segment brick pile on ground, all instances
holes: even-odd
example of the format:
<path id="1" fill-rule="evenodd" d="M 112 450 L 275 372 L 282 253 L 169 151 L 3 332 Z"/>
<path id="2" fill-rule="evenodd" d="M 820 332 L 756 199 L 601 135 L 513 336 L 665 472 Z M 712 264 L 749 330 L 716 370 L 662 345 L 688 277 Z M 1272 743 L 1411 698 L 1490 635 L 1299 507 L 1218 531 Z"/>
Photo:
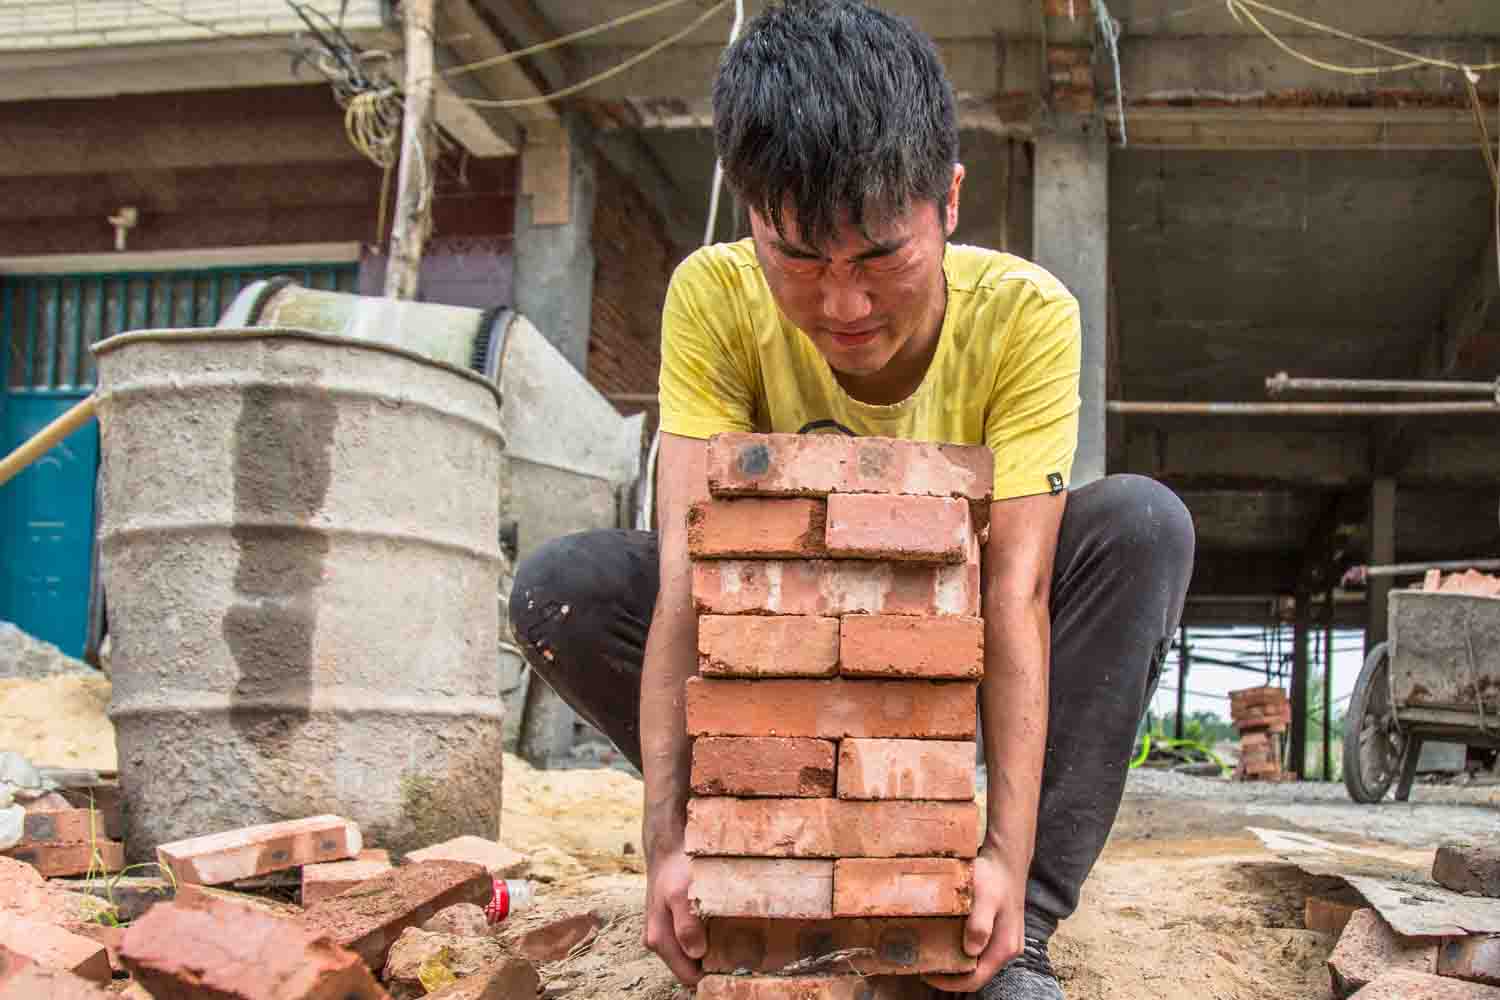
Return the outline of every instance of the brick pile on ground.
<path id="1" fill-rule="evenodd" d="M 694 744 L 686 848 L 693 859 L 690 898 L 709 929 L 702 1000 L 866 997 L 863 976 L 895 977 L 875 994 L 897 996 L 915 987 L 917 974 L 964 972 L 974 966 L 961 947 L 963 922 L 972 902 L 973 861 L 980 835 L 975 792 L 976 689 L 983 669 L 979 552 L 992 490 L 993 462 L 989 449 L 840 436 L 740 435 L 717 436 L 708 444 L 708 499 L 687 516 L 694 599 L 699 619 L 699 676 L 687 682 L 686 718 Z"/>
<path id="2" fill-rule="evenodd" d="M 1240 737 L 1240 760 L 1235 772 L 1235 779 L 1245 781 L 1284 781 L 1282 763 L 1285 734 L 1291 721 L 1291 707 L 1285 692 L 1274 685 L 1231 691 L 1231 720 Z"/>
<path id="3" fill-rule="evenodd" d="M 99 782 L 93 772 L 84 772 L 97 783 L 92 787 L 51 792 L 21 803 L 25 813 L 20 841 L 0 852 L 0 856 L 26 862 L 47 877 L 78 876 L 92 872 L 100 874 L 120 871 L 125 865 L 118 797 L 118 785 L 112 782 Z"/>

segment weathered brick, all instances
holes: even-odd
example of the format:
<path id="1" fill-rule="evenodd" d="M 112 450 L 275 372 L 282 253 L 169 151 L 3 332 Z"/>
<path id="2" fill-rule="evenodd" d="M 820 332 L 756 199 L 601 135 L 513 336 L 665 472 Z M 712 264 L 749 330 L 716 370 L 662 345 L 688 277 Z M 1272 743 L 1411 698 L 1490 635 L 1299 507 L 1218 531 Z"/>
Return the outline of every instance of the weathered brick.
<path id="1" fill-rule="evenodd" d="M 865 977 L 854 975 L 825 975 L 786 977 L 732 976 L 712 975 L 704 978 L 697 988 L 696 1000 L 929 1000 L 933 991 L 915 977 Z"/>
<path id="2" fill-rule="evenodd" d="M 825 919 L 832 917 L 833 862 L 824 860 L 801 860 L 754 858 L 700 858 L 692 858 L 689 900 L 695 912 L 702 917 L 733 917 Z"/>
<path id="3" fill-rule="evenodd" d="M 159 863 L 170 870 L 179 883 L 220 884 L 301 865 L 354 858 L 363 847 L 358 825 L 336 816 L 325 816 L 247 827 L 160 845 L 156 850 Z"/>
<path id="4" fill-rule="evenodd" d="M 794 738 L 740 737 L 704 737 L 694 740 L 690 786 L 695 794 L 707 796 L 778 797 L 831 797 L 835 792 L 835 745 L 830 741 Z"/>
<path id="5" fill-rule="evenodd" d="M 496 841 L 473 835 L 463 835 L 444 842 L 407 853 L 404 859 L 406 863 L 418 863 L 428 861 L 453 861 L 480 864 L 493 876 L 499 878 L 510 878 L 522 874 L 530 866 L 528 857 Z"/>
<path id="6" fill-rule="evenodd" d="M 1405 971 L 1393 971 L 1383 974 L 1353 995 L 1358 1000 L 1500 1000 L 1500 989 L 1424 973 Z"/>
<path id="7" fill-rule="evenodd" d="M 371 969 L 382 969 L 390 948 L 406 927 L 419 927 L 443 908 L 460 903 L 488 904 L 493 896 L 493 878 L 482 865 L 450 861 L 429 861 L 399 867 L 378 875 L 353 889 L 308 908 L 302 919 L 308 927 L 329 935 L 335 942 L 359 954 Z"/>
<path id="8" fill-rule="evenodd" d="M 706 676 L 753 677 L 830 677 L 838 670 L 840 624 L 838 618 L 796 615 L 763 616 L 751 615 L 728 616 L 704 615 L 699 618 L 698 631 L 699 669 Z"/>
<path id="9" fill-rule="evenodd" d="M 94 810 L 102 823 L 103 835 L 113 840 L 123 840 L 125 835 L 119 782 L 102 782 L 91 787 L 64 790 L 60 793 L 69 804 L 76 808 Z"/>
<path id="10" fill-rule="evenodd" d="M 1373 908 L 1364 908 L 1352 914 L 1328 961 L 1328 965 L 1335 993 L 1345 998 L 1388 971 L 1399 970 L 1431 973 L 1435 970 L 1438 947 L 1435 939 L 1403 937 L 1395 932 Z"/>
<path id="11" fill-rule="evenodd" d="M 962 615 L 977 617 L 980 613 L 980 575 L 977 560 L 945 565 L 853 560 L 720 560 L 695 562 L 693 566 L 693 594 L 697 613 L 732 615 L 752 614 L 841 616 L 850 614 L 891 615 Z"/>
<path id="12" fill-rule="evenodd" d="M 718 856 L 855 858 L 923 857 L 928 856 L 974 857 L 979 839 L 979 815 L 976 803 L 912 802 L 860 802 L 831 799 L 771 799 L 697 798 L 689 801 L 685 845 L 688 854 Z"/>
<path id="13" fill-rule="evenodd" d="M 807 558 L 825 556 L 825 502 L 820 499 L 794 498 L 740 498 L 736 499 L 712 499 L 694 504 L 687 515 L 689 554 L 695 558 L 706 559 L 729 558 Z"/>
<path id="14" fill-rule="evenodd" d="M 1489 897 L 1500 897 L 1500 841 L 1492 840 L 1486 842 L 1452 841 L 1441 844 L 1436 851 L 1432 872 L 1433 880 L 1455 892 L 1476 894 Z"/>
<path id="15" fill-rule="evenodd" d="M 121 995 L 93 982 L 61 970 L 45 968 L 29 963 L 22 967 L 15 968 L 8 976 L 0 969 L 0 1000 L 119 1000 Z"/>
<path id="16" fill-rule="evenodd" d="M 301 905 L 306 907 L 339 894 L 391 868 L 389 862 L 354 859 L 354 860 L 306 865 L 301 869 Z"/>
<path id="17" fill-rule="evenodd" d="M 834 913 L 836 917 L 960 916 L 969 913 L 973 898 L 973 865 L 970 861 L 947 858 L 912 858 L 846 858 L 835 861 L 834 880 Z"/>
<path id="18" fill-rule="evenodd" d="M 961 498 L 988 502 L 993 493 L 993 454 L 985 447 L 837 435 L 763 434 L 720 434 L 710 440 L 708 448 L 708 476 L 710 491 L 716 496 L 822 496 L 832 493 L 884 493 Z"/>
<path id="19" fill-rule="evenodd" d="M 1308 896 L 1304 904 L 1304 926 L 1309 930 L 1336 935 L 1342 933 L 1353 913 L 1365 907 L 1365 902 L 1314 896 Z"/>
<path id="20" fill-rule="evenodd" d="M 686 681 L 686 717 L 691 736 L 772 736 L 826 738 L 912 738 L 957 740 L 974 738 L 977 719 L 976 684 L 960 682 L 849 680 L 735 680 L 695 678 Z"/>
<path id="21" fill-rule="evenodd" d="M 975 795 L 976 750 L 973 741 L 908 740 L 904 739 L 847 739 L 839 743 L 837 795 L 842 799 L 869 800 L 929 800 L 972 801 Z"/>
<path id="22" fill-rule="evenodd" d="M 35 964 L 31 959 L 0 944 L 0 988 L 4 986 L 9 979 L 24 969 L 34 968 Z"/>
<path id="23" fill-rule="evenodd" d="M 92 842 L 63 843 L 59 842 L 21 844 L 4 852 L 5 856 L 31 865 L 48 878 L 88 874 L 89 870 L 110 872 L 122 870 L 125 866 L 124 850 L 122 843 L 105 840 L 96 840 Z"/>
<path id="24" fill-rule="evenodd" d="M 430 974 L 433 961 L 441 962 L 455 977 L 462 978 L 476 974 L 504 960 L 511 952 L 509 945 L 491 936 L 462 937 L 424 931 L 414 927 L 404 929 L 391 948 L 380 978 L 391 991 L 404 998 L 426 995 L 422 980 L 425 969 Z"/>
<path id="25" fill-rule="evenodd" d="M 0 946 L 20 955 L 41 967 L 62 970 L 92 981 L 110 982 L 111 971 L 106 949 L 94 941 L 49 924 L 0 909 Z"/>
<path id="26" fill-rule="evenodd" d="M 708 949 L 702 962 L 705 972 L 777 972 L 796 962 L 812 960 L 839 952 L 855 953 L 838 967 L 867 975 L 958 973 L 971 971 L 977 962 L 962 951 L 964 920 L 957 918 L 888 918 L 820 920 L 816 921 L 717 918 L 707 921 Z"/>
<path id="27" fill-rule="evenodd" d="M 187 1000 L 209 996 L 223 1000 L 383 1000 L 385 995 L 358 956 L 335 944 L 328 935 L 296 921 L 205 894 L 156 905 L 127 930 L 120 957 L 132 974 L 157 1000 Z"/>
<path id="28" fill-rule="evenodd" d="M 246 907 L 279 917 L 300 918 L 303 912 L 302 907 L 265 895 L 258 895 L 227 889 L 188 883 L 178 886 L 174 898 L 179 901 L 196 905 L 201 901 L 223 901 L 233 906 Z"/>
<path id="29" fill-rule="evenodd" d="M 1438 953 L 1436 968 L 1437 974 L 1471 981 L 1493 986 L 1500 986 L 1500 935 L 1471 935 L 1445 940 Z"/>
<path id="30" fill-rule="evenodd" d="M 88 843 L 104 836 L 100 817 L 86 809 L 68 809 L 64 810 L 28 810 L 24 818 L 22 839 L 19 846 L 23 847 L 40 844 L 71 843 Z"/>
<path id="31" fill-rule="evenodd" d="M 541 994 L 541 982 L 535 969 L 526 959 L 508 958 L 474 975 L 450 984 L 426 995 L 426 1000 L 528 1000 Z"/>
<path id="32" fill-rule="evenodd" d="M 853 677 L 916 677 L 928 679 L 980 679 L 984 668 L 984 624 L 982 618 L 964 616 L 918 617 L 899 615 L 850 615 L 841 619 L 839 641 L 839 673 Z"/>
<path id="33" fill-rule="evenodd" d="M 564 960 L 576 947 L 595 936 L 604 923 L 602 916 L 590 911 L 574 914 L 528 930 L 515 943 L 516 949 L 529 960 L 541 964 Z"/>
<path id="34" fill-rule="evenodd" d="M 871 494 L 833 494 L 827 500 L 825 548 L 834 557 L 941 563 L 961 563 L 968 557 L 972 543 L 973 530 L 969 504 L 963 500 L 940 497 Z"/>

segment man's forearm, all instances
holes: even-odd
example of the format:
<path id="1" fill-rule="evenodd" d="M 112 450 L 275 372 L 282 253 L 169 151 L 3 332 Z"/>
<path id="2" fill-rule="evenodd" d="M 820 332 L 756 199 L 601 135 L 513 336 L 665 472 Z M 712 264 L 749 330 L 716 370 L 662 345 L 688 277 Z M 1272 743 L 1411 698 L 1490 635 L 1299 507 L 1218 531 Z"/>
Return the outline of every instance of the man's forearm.
<path id="1" fill-rule="evenodd" d="M 1028 869 L 1034 848 L 1041 775 L 1044 760 L 1048 709 L 1048 660 L 1050 645 L 1050 622 L 1046 603 L 1026 598 L 1001 598 L 985 600 L 985 675 L 980 687 L 982 731 L 988 781 L 986 847 L 1000 852 L 1022 874 Z"/>
<path id="2" fill-rule="evenodd" d="M 681 579 L 664 579 L 646 645 L 641 688 L 640 729 L 645 797 L 643 841 L 648 860 L 658 849 L 679 847 L 686 821 L 686 806 L 691 764 L 691 744 L 686 733 L 684 684 L 696 669 L 696 622 L 691 603 L 690 587 L 685 573 Z"/>

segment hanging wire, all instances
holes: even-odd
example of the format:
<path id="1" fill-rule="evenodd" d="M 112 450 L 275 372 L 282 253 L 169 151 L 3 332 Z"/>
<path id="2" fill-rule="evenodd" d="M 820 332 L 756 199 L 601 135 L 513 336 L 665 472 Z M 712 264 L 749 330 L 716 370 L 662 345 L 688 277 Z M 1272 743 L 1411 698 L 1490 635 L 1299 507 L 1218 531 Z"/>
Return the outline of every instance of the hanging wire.
<path id="1" fill-rule="evenodd" d="M 1104 41 L 1113 65 L 1115 92 L 1122 147 L 1128 146 L 1128 138 L 1125 119 L 1121 66 L 1118 44 L 1122 31 L 1120 22 L 1112 17 L 1104 0 L 1092 0 L 1096 26 Z"/>
<path id="2" fill-rule="evenodd" d="M 650 6 L 580 30 L 521 49 L 504 53 L 475 62 L 446 69 L 441 75 L 454 76 L 508 63 L 602 33 L 633 22 L 650 17 L 687 3 L 692 0 L 665 0 Z"/>
<path id="3" fill-rule="evenodd" d="M 706 247 L 713 242 L 718 218 L 724 175 L 722 162 L 716 158 L 711 188 L 710 203 L 703 243 Z M 735 0 L 736 10 L 734 20 L 726 47 L 733 46 L 742 28 L 744 19 L 744 0 Z"/>

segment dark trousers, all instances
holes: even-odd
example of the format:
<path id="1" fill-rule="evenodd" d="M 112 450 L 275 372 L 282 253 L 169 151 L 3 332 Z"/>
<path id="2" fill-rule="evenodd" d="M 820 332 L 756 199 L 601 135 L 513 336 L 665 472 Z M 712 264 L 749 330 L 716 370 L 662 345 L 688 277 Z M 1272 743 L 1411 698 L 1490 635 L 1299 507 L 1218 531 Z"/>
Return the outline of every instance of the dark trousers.
<path id="1" fill-rule="evenodd" d="M 1077 906 L 1080 889 L 1105 843 L 1119 807 L 1135 736 L 1181 614 L 1192 565 L 1194 534 L 1189 514 L 1175 494 L 1151 479 L 1120 474 L 1071 491 L 1062 522 L 1051 589 L 1050 709 L 1035 851 L 1029 875 L 1026 904 L 1026 934 L 1045 940 Z M 657 537 L 650 532 L 594 531 L 554 539 L 520 565 L 509 604 L 512 627 L 530 665 L 585 719 L 607 735 L 627 758 L 640 767 L 639 699 L 643 654 L 659 585 Z"/>

